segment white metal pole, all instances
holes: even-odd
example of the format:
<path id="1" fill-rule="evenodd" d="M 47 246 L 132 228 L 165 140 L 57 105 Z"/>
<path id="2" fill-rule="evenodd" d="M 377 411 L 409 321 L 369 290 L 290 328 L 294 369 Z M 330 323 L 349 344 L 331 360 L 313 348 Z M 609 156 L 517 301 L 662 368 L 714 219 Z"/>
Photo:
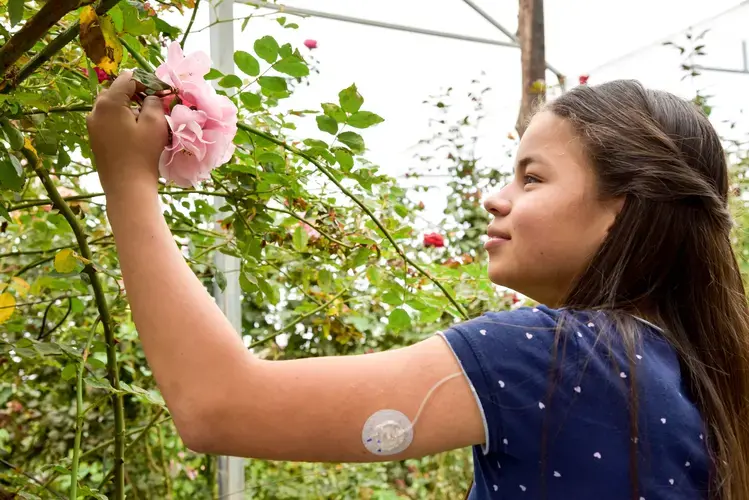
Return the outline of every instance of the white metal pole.
<path id="1" fill-rule="evenodd" d="M 234 73 L 234 31 L 233 22 L 215 23 L 220 20 L 228 20 L 233 18 L 233 0 L 213 0 L 209 3 L 210 15 L 210 51 L 213 67 L 225 74 Z M 240 295 L 241 291 L 239 283 L 240 260 L 216 251 L 215 256 L 215 269 L 226 277 L 226 286 L 223 291 L 214 283 L 214 296 L 217 303 L 231 323 L 238 332 L 242 332 L 242 315 Z M 219 456 L 218 461 L 218 479 L 219 495 L 222 500 L 236 500 L 245 498 L 244 465 L 244 459 L 235 457 Z M 217 208 L 225 203 L 221 198 L 215 198 L 214 204 Z"/>

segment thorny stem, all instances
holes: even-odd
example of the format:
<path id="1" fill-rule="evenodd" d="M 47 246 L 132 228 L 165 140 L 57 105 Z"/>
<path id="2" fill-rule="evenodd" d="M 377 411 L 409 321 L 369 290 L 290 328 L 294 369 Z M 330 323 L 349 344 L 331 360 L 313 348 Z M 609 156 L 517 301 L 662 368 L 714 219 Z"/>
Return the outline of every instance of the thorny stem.
<path id="1" fill-rule="evenodd" d="M 200 3 L 200 0 L 195 0 L 192 14 L 186 29 L 182 38 L 180 42 L 180 46 L 184 49 L 184 46 L 189 35 L 196 18 Z"/>
<path id="2" fill-rule="evenodd" d="M 96 270 L 89 262 L 84 268 L 84 273 L 88 276 L 94 295 L 103 326 L 106 344 L 107 370 L 108 379 L 115 391 L 112 395 L 112 401 L 114 412 L 115 428 L 114 457 L 115 481 L 114 488 L 116 500 L 125 500 L 124 463 L 124 410 L 122 394 L 119 390 L 119 379 L 117 361 L 116 341 L 114 336 L 113 323 L 103 286 Z M 75 236 L 81 256 L 90 262 L 94 259 L 87 241 L 87 236 L 69 205 L 65 202 L 38 157 L 36 152 L 27 140 L 22 151 L 27 160 L 41 181 L 48 195 L 70 226 Z"/>
<path id="3" fill-rule="evenodd" d="M 81 447 L 81 441 L 83 426 L 83 380 L 85 363 L 89 353 L 90 346 L 102 316 L 98 316 L 92 327 L 82 354 L 82 359 L 78 367 L 76 381 L 76 410 L 75 433 L 73 454 L 71 468 L 71 487 L 69 497 L 70 500 L 77 500 L 78 476 L 78 471 Z"/>

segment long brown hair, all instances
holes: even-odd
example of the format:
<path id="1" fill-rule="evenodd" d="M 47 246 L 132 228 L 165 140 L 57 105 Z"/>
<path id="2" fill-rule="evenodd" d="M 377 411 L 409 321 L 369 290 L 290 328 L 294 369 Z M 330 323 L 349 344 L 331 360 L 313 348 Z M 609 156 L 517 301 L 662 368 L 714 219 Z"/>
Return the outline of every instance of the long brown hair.
<path id="1" fill-rule="evenodd" d="M 714 128 L 696 105 L 668 93 L 646 89 L 639 82 L 619 80 L 596 86 L 580 86 L 558 97 L 543 108 L 572 123 L 594 166 L 601 198 L 624 197 L 624 205 L 603 244 L 568 294 L 563 306 L 573 309 L 607 309 L 625 325 L 628 313 L 638 312 L 663 327 L 665 336 L 679 354 L 686 379 L 708 429 L 706 438 L 712 457 L 710 498 L 725 500 L 749 500 L 749 309 L 738 264 L 731 245 L 732 219 L 728 208 L 729 176 L 725 152 Z M 636 437 L 637 394 L 631 389 L 633 433 Z M 622 332 L 629 347 L 636 345 L 635 328 L 625 328 Z M 636 496 L 636 448 L 633 444 L 631 461 L 634 496 Z"/>

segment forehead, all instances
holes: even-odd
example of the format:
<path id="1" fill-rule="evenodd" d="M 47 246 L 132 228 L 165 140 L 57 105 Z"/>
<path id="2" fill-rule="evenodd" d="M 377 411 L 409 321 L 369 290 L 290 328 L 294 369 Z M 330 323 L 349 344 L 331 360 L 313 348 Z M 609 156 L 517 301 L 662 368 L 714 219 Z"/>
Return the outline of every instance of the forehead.
<path id="1" fill-rule="evenodd" d="M 543 111 L 533 117 L 520 142 L 518 150 L 518 159 L 522 160 L 524 156 L 537 156 L 545 162 L 553 165 L 562 162 L 576 164 L 581 167 L 589 167 L 589 162 L 578 136 L 570 123 L 549 111 Z"/>

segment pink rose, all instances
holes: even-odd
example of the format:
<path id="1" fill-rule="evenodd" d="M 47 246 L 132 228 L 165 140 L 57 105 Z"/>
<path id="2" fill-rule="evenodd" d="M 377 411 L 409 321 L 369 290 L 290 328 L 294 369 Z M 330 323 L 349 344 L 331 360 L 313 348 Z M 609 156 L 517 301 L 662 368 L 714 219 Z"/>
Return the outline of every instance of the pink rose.
<path id="1" fill-rule="evenodd" d="M 178 89 L 182 88 L 182 82 L 194 82 L 201 83 L 205 82 L 204 75 L 210 71 L 211 62 L 209 57 L 206 53 L 199 51 L 193 53 L 186 57 L 183 53 L 182 49 L 179 43 L 175 41 L 169 46 L 166 61 L 156 69 L 155 73 L 157 77 L 166 83 Z"/>
<path id="2" fill-rule="evenodd" d="M 178 42 L 173 42 L 169 48 L 166 62 L 157 68 L 155 76 L 176 89 L 177 95 L 167 95 L 162 100 L 172 134 L 172 142 L 161 155 L 159 169 L 164 178 L 182 187 L 196 186 L 200 181 L 210 178 L 210 171 L 231 159 L 234 152 L 233 139 L 237 131 L 237 108 L 229 98 L 219 94 L 203 77 L 210 69 L 210 58 L 201 51 L 185 56 Z"/>
<path id="3" fill-rule="evenodd" d="M 318 44 L 319 43 L 315 40 L 311 39 L 308 39 L 304 41 L 304 45 L 309 49 L 316 49 Z"/>
<path id="4" fill-rule="evenodd" d="M 208 179 L 213 168 L 220 165 L 219 161 L 223 158 L 230 138 L 215 130 L 204 130 L 203 127 L 208 119 L 205 112 L 191 109 L 184 105 L 176 105 L 166 118 L 172 133 L 172 142 L 162 153 L 159 164 L 159 170 L 162 176 L 173 181 L 180 187 L 187 187 L 196 186 L 199 181 Z"/>

